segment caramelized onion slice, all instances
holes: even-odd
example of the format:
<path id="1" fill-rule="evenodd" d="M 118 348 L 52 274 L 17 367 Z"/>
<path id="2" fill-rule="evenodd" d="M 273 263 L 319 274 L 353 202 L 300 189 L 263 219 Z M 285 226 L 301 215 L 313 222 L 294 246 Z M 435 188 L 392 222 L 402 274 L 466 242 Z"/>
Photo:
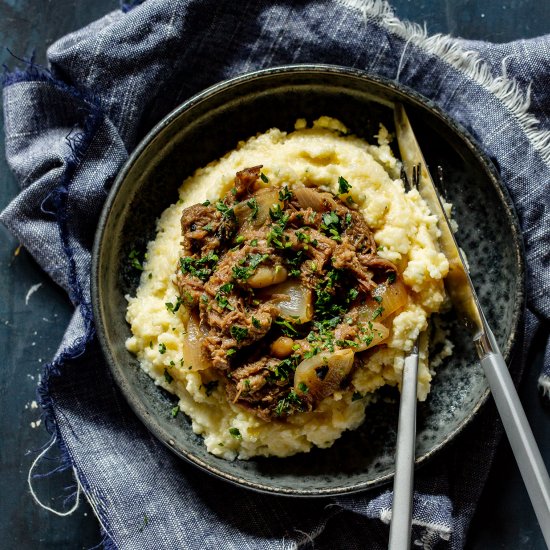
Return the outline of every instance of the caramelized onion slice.
<path id="1" fill-rule="evenodd" d="M 371 322 L 359 325 L 360 330 L 360 334 L 356 341 L 359 345 L 353 348 L 355 352 L 360 352 L 376 346 L 384 342 L 388 337 L 390 332 L 388 328 L 380 323 L 374 322 Z"/>
<path id="2" fill-rule="evenodd" d="M 291 191 L 302 208 L 310 208 L 317 212 L 322 212 L 332 210 L 336 208 L 336 203 L 329 193 L 320 193 L 320 192 L 307 187 L 296 187 Z"/>
<path id="3" fill-rule="evenodd" d="M 261 227 L 269 218 L 269 210 L 277 205 L 282 205 L 278 195 L 278 190 L 273 188 L 261 189 L 249 198 L 237 204 L 234 208 L 234 212 L 239 226 L 244 230 Z"/>
<path id="4" fill-rule="evenodd" d="M 360 313 L 359 320 L 362 322 L 375 321 L 381 321 L 405 305 L 408 301 L 408 293 L 405 285 L 401 279 L 398 277 L 394 283 L 384 283 L 377 286 L 373 291 L 373 298 L 367 301 L 360 309 Z"/>
<path id="5" fill-rule="evenodd" d="M 288 297 L 277 302 L 280 312 L 281 317 L 295 323 L 304 323 L 310 321 L 313 317 L 312 294 L 311 290 L 306 288 L 295 280 L 289 280 L 269 290 L 273 294 L 284 295 Z"/>
<path id="6" fill-rule="evenodd" d="M 196 312 L 190 312 L 186 328 L 186 333 L 183 339 L 183 354 L 184 368 L 191 371 L 200 371 L 211 367 L 211 365 L 205 356 L 202 345 L 205 334 L 201 328 Z"/>
<path id="7" fill-rule="evenodd" d="M 354 360 L 354 352 L 350 349 L 344 349 L 331 352 L 324 352 L 316 355 L 303 361 L 297 366 L 294 377 L 294 391 L 300 395 L 309 395 L 314 401 L 319 401 L 330 395 L 339 389 L 341 383 L 350 372 L 352 368 Z"/>
<path id="8" fill-rule="evenodd" d="M 268 266 L 264 266 L 260 265 L 255 271 L 252 276 L 249 277 L 246 282 L 249 287 L 257 289 L 279 284 L 286 280 L 288 275 L 287 269 L 280 265 Z"/>

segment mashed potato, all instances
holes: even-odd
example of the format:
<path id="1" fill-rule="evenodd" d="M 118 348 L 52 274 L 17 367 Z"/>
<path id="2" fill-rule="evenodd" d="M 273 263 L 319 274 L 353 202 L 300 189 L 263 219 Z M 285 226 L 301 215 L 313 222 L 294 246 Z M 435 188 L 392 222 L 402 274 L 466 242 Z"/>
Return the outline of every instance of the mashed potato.
<path id="1" fill-rule="evenodd" d="M 298 119 L 295 132 L 287 133 L 273 129 L 239 144 L 235 150 L 195 172 L 179 189 L 180 200 L 165 210 L 158 221 L 158 235 L 149 245 L 140 284 L 135 297 L 128 296 L 127 318 L 133 335 L 126 341 L 127 349 L 137 355 L 142 367 L 158 384 L 179 398 L 179 409 L 191 418 L 194 432 L 203 435 L 208 451 L 226 459 L 273 455 L 283 457 L 310 450 L 312 446 L 329 447 L 344 431 L 356 429 L 365 419 L 365 408 L 377 389 L 384 385 L 399 386 L 405 357 L 420 334 L 427 331 L 429 315 L 439 311 L 445 300 L 443 281 L 448 271 L 448 262 L 436 245 L 438 234 L 436 221 L 415 189 L 406 193 L 401 179 L 399 162 L 392 154 L 386 129 L 381 127 L 376 146 L 349 134 L 341 122 L 324 116 L 308 128 L 305 120 Z M 325 399 L 314 411 L 297 413 L 282 421 L 266 422 L 242 406 L 228 402 L 222 382 L 217 380 L 216 373 L 191 371 L 182 361 L 182 342 L 185 337 L 185 311 L 182 306 L 175 314 L 171 305 L 176 303 L 177 295 L 174 279 L 180 252 L 180 217 L 183 208 L 210 199 L 216 199 L 229 191 L 237 171 L 260 164 L 271 185 L 306 183 L 337 193 L 338 178 L 342 176 L 352 185 L 351 194 L 372 230 L 381 256 L 395 263 L 411 292 L 409 304 L 395 317 L 389 339 L 373 353 L 363 367 L 355 370 L 352 380 L 354 391 L 340 391 Z M 418 399 L 426 400 L 433 373 L 428 366 L 427 337 L 420 338 L 421 346 L 418 382 Z M 451 354 L 452 348 L 447 341 L 443 348 L 446 355 Z"/>

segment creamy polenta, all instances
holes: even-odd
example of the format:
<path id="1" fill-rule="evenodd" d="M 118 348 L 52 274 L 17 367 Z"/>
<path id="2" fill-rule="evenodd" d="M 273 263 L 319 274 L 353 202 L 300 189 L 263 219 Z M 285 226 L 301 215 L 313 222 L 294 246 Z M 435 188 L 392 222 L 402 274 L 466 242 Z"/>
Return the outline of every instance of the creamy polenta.
<path id="1" fill-rule="evenodd" d="M 179 403 L 171 412 L 175 417 L 180 411 L 191 417 L 193 430 L 202 436 L 209 452 L 227 459 L 246 459 L 258 455 L 283 457 L 310 450 L 312 446 L 329 447 L 344 431 L 356 429 L 368 416 L 367 404 L 375 397 L 375 391 L 383 385 L 399 386 L 405 356 L 421 333 L 418 385 L 418 400 L 426 400 L 435 364 L 452 352 L 452 345 L 443 337 L 442 351 L 436 361 L 428 362 L 428 318 L 442 308 L 446 300 L 443 281 L 448 271 L 448 262 L 436 245 L 438 234 L 437 223 L 416 190 L 406 192 L 400 176 L 400 164 L 390 149 L 388 132 L 381 126 L 375 146 L 350 134 L 340 121 L 322 116 L 309 128 L 304 120 L 298 120 L 294 132 L 288 133 L 273 129 L 239 143 L 235 150 L 195 172 L 179 188 L 179 200 L 164 211 L 158 221 L 156 239 L 149 243 L 140 283 L 135 296 L 128 296 L 127 320 L 133 334 L 126 342 L 127 349 L 137 356 L 143 369 L 157 384 L 178 397 Z M 373 348 L 366 361 L 352 371 L 349 389 L 335 391 L 310 412 L 299 412 L 281 420 L 266 421 L 227 397 L 223 379 L 214 369 L 196 370 L 183 360 L 189 312 L 178 296 L 175 280 L 180 253 L 182 209 L 208 200 L 215 201 L 231 190 L 236 172 L 261 164 L 263 178 L 275 187 L 312 186 L 337 194 L 339 179 L 350 183 L 349 200 L 362 215 L 373 233 L 378 255 L 394 264 L 409 293 L 408 302 L 391 319 L 389 334 L 383 345 Z"/>

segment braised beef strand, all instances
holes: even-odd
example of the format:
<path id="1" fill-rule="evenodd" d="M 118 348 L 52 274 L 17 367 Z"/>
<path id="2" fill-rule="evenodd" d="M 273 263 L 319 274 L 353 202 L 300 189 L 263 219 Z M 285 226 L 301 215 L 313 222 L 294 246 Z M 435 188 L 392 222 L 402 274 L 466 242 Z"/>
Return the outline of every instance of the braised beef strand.
<path id="1" fill-rule="evenodd" d="M 384 342 L 390 332 L 383 324 L 407 302 L 407 295 L 395 264 L 378 256 L 373 234 L 348 193 L 350 186 L 343 178 L 345 192 L 339 196 L 304 186 L 273 188 L 259 165 L 237 172 L 232 190 L 221 200 L 194 205 L 184 210 L 181 219 L 183 241 L 176 279 L 181 301 L 200 319 L 203 357 L 224 376 L 228 399 L 246 407 L 265 420 L 282 419 L 297 412 L 313 410 L 324 397 L 349 386 L 352 370 L 366 349 Z M 392 311 L 384 312 L 383 293 L 390 288 Z"/>

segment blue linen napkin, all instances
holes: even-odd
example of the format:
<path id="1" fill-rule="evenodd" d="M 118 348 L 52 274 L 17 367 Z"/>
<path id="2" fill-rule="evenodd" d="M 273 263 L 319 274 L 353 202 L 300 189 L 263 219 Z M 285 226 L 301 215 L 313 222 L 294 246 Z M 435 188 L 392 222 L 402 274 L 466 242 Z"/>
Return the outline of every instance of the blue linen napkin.
<path id="1" fill-rule="evenodd" d="M 172 455 L 144 429 L 115 388 L 97 345 L 90 303 L 90 252 L 99 211 L 116 174 L 141 137 L 160 118 L 192 94 L 220 80 L 257 69 L 283 64 L 317 62 L 356 67 L 401 82 L 430 98 L 471 132 L 495 163 L 515 203 L 523 227 L 528 267 L 528 300 L 523 339 L 524 358 L 540 321 L 550 317 L 550 217 L 548 185 L 550 178 L 550 95 L 548 91 L 550 37 L 499 45 L 463 41 L 444 36 L 428 36 L 420 27 L 398 21 L 387 4 L 376 0 L 318 1 L 260 1 L 243 4 L 226 0 L 151 0 L 130 3 L 96 22 L 55 42 L 48 51 L 49 71 L 31 65 L 5 75 L 4 106 L 7 159 L 22 189 L 0 218 L 70 297 L 76 310 L 53 362 L 45 367 L 40 393 L 47 427 L 97 515 L 105 535 L 106 548 L 308 548 L 386 548 L 392 495 L 388 488 L 336 499 L 298 500 L 251 493 L 205 475 Z M 413 542 L 425 548 L 462 548 L 500 436 L 494 408 L 487 405 L 472 424 L 431 462 L 429 471 L 419 470 L 415 485 Z M 540 386 L 550 389 L 550 359 L 548 351 Z M 520 359 L 511 366 L 517 379 L 524 364 Z"/>

